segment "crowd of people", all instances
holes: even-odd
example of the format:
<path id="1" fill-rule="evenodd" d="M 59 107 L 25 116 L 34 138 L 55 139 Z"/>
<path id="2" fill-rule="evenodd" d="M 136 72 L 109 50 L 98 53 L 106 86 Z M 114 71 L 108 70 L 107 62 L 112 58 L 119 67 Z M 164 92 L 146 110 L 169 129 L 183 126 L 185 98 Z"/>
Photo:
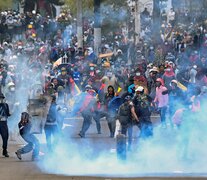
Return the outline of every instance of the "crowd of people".
<path id="1" fill-rule="evenodd" d="M 79 134 L 81 138 L 85 137 L 93 119 L 95 120 L 98 134 L 102 133 L 100 119 L 106 118 L 111 137 L 115 137 L 116 122 L 118 118 L 121 125 L 121 133 L 128 136 L 129 150 L 131 147 L 133 126 L 137 126 L 140 130 L 139 137 L 145 139 L 153 136 L 153 125 L 150 116 L 155 113 L 160 115 L 161 128 L 165 129 L 169 121 L 172 129 L 181 125 L 175 116 L 177 111 L 184 108 L 194 112 L 200 111 L 205 102 L 207 82 L 207 43 L 207 28 L 204 22 L 202 24 L 192 23 L 188 26 L 176 23 L 172 8 L 168 19 L 163 18 L 163 22 L 160 28 L 160 34 L 159 41 L 154 42 L 150 27 L 143 27 L 138 45 L 128 39 L 120 28 L 120 32 L 112 32 L 102 38 L 102 43 L 100 49 L 100 54 L 96 54 L 93 49 L 93 23 L 89 20 L 84 23 L 84 48 L 78 47 L 76 30 L 75 25 L 69 12 L 62 12 L 59 18 L 53 19 L 48 16 L 44 17 L 34 11 L 23 14 L 11 10 L 2 12 L 0 16 L 0 38 L 1 42 L 0 51 L 1 60 L 0 67 L 1 98 L 6 100 L 10 110 L 5 110 L 3 100 L 0 106 L 1 124 L 6 123 L 8 117 L 13 121 L 21 114 L 21 119 L 19 126 L 21 135 L 29 144 L 16 152 L 18 158 L 21 159 L 21 154 L 29 152 L 35 145 L 34 160 L 39 152 L 39 142 L 31 133 L 31 114 L 27 108 L 30 99 L 41 99 L 41 104 L 46 105 L 45 96 L 50 98 L 48 111 L 43 124 L 45 131 L 48 146 L 48 150 L 52 151 L 52 136 L 57 136 L 62 128 L 64 117 L 80 115 L 83 117 L 83 124 Z M 3 140 L 3 156 L 9 157 L 7 150 L 8 127 L 0 125 L 0 130 Z"/>

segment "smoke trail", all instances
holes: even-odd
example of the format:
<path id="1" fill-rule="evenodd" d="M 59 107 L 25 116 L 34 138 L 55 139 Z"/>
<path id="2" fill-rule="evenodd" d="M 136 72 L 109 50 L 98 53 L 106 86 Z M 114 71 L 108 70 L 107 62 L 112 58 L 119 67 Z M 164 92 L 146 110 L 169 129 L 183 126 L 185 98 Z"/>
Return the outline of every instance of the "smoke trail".
<path id="1" fill-rule="evenodd" d="M 14 69 L 15 79 L 15 90 L 14 92 L 10 92 L 6 85 L 4 89 L 4 91 L 6 95 L 10 93 L 14 94 L 14 96 L 13 101 L 9 104 L 11 108 L 11 117 L 9 117 L 8 121 L 9 125 L 9 129 L 11 133 L 11 139 L 17 136 L 12 134 L 17 132 L 18 127 L 17 125 L 20 119 L 21 112 L 26 111 L 28 111 L 28 107 L 29 99 L 38 99 L 43 93 L 43 87 L 44 81 L 42 78 L 42 74 L 43 70 L 37 59 L 37 57 L 32 55 L 31 56 L 23 53 L 12 59 L 12 54 L 8 59 L 8 61 L 9 65 L 13 65 L 15 70 Z M 37 118 L 33 118 L 33 123 L 39 123 L 43 120 L 41 116 Z M 32 131 L 39 131 L 39 125 Z M 6 80 L 7 84 L 11 81 L 8 76 Z M 15 51 L 13 48 L 13 53 L 14 55 Z M 32 50 L 35 51 L 35 49 Z M 6 99 L 7 101 L 7 96 Z"/>

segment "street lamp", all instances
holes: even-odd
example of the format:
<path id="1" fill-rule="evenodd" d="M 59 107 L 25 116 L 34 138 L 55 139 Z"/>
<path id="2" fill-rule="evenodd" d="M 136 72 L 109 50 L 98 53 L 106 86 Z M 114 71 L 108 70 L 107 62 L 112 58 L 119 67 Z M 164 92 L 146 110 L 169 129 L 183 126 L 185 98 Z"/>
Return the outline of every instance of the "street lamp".
<path id="1" fill-rule="evenodd" d="M 134 7 L 134 20 L 135 24 L 134 25 L 135 34 L 134 41 L 135 39 L 135 43 L 136 45 L 139 41 L 139 38 L 141 29 L 140 14 L 140 1 L 138 0 L 130 0 L 129 2 L 128 0 L 128 4 L 130 7 Z"/>

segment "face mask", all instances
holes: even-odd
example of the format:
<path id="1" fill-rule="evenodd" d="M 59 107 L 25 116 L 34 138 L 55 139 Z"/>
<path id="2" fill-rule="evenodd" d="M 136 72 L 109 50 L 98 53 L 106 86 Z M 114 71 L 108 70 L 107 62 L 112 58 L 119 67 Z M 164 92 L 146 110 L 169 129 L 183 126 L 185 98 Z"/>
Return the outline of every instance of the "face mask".
<path id="1" fill-rule="evenodd" d="M 14 92 L 15 91 L 15 87 L 10 88 L 11 91 Z"/>
<path id="2" fill-rule="evenodd" d="M 171 69 L 167 69 L 164 71 L 169 72 L 171 71 Z"/>
<path id="3" fill-rule="evenodd" d="M 66 71 L 62 71 L 61 73 L 62 75 L 66 75 L 68 73 Z"/>
<path id="4" fill-rule="evenodd" d="M 156 82 L 156 86 L 159 87 L 161 86 L 161 83 L 160 82 Z"/>
<path id="5" fill-rule="evenodd" d="M 136 73 L 136 76 L 140 76 L 141 74 L 140 73 Z"/>
<path id="6" fill-rule="evenodd" d="M 90 70 L 93 71 L 94 69 L 94 67 L 90 67 Z"/>

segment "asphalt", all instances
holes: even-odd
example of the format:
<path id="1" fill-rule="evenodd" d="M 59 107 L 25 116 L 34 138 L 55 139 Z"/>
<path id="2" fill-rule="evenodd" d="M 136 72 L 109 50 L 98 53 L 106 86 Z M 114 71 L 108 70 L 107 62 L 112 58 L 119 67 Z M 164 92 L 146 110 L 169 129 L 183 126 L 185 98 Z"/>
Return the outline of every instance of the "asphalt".
<path id="1" fill-rule="evenodd" d="M 132 178 L 124 177 L 111 177 L 106 175 L 100 176 L 102 175 L 96 176 L 95 175 L 89 176 L 67 176 L 52 174 L 48 174 L 42 171 L 38 165 L 38 162 L 31 161 L 31 153 L 25 155 L 22 161 L 18 160 L 14 152 L 26 143 L 20 138 L 22 137 L 16 136 L 14 141 L 9 140 L 9 145 L 8 149 L 10 157 L 6 158 L 0 155 L 0 180 L 36 180 L 34 179 L 41 180 L 65 179 L 72 180 L 115 180 L 122 179 L 126 180 L 130 179 L 153 180 L 164 179 L 162 180 L 173 179 L 173 180 L 180 179 L 182 180 L 193 179 L 197 180 L 202 179 L 207 179 L 207 175 L 203 174 L 183 174 L 177 175 L 172 173 L 164 174 L 155 174 L 141 175 L 138 177 L 130 177 Z M 94 122 L 87 135 L 86 139 L 92 139 L 94 144 L 99 144 L 100 139 L 104 140 L 109 147 L 107 148 L 115 148 L 115 139 L 108 138 L 108 129 L 105 121 L 101 121 L 103 132 L 101 135 L 97 135 L 95 126 Z M 73 129 L 76 129 L 67 135 L 71 137 L 81 145 L 82 139 L 78 137 L 78 133 L 82 123 L 82 118 L 74 119 L 73 120 L 69 119 L 66 120 L 65 128 L 69 127 Z M 41 145 L 41 154 L 45 149 L 45 145 Z M 43 135 L 37 135 L 38 138 L 42 139 Z M 157 117 L 155 117 L 155 122 L 157 122 Z M 2 143 L 0 139 L 0 146 Z"/>

